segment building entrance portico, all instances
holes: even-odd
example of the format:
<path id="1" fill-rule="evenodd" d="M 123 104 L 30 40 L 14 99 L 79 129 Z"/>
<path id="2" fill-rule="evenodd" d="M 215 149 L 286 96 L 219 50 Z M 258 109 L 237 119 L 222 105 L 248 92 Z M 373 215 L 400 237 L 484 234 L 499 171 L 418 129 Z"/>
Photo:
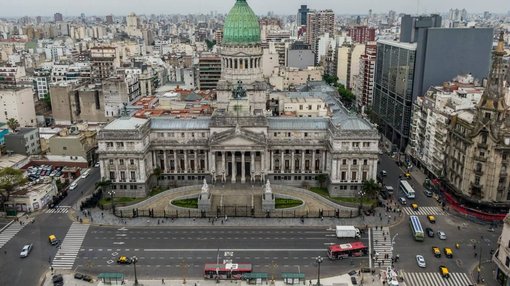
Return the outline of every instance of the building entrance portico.
<path id="1" fill-rule="evenodd" d="M 212 178 L 214 182 L 229 182 L 234 183 L 257 182 L 264 182 L 264 162 L 263 157 L 264 151 L 247 150 L 235 151 L 226 150 L 224 151 L 212 151 L 212 166 L 213 164 Z"/>

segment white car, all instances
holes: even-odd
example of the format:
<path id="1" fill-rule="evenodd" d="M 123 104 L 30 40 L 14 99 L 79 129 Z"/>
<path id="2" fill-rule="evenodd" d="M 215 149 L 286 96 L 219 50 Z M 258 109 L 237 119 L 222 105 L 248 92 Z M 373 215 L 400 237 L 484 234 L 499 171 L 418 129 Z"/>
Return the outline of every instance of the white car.
<path id="1" fill-rule="evenodd" d="M 85 178 L 89 175 L 90 171 L 91 170 L 86 170 L 86 172 L 85 170 L 81 176 L 81 178 Z"/>
<path id="2" fill-rule="evenodd" d="M 20 252 L 20 257 L 24 258 L 28 256 L 31 251 L 33 246 L 32 244 L 27 244 L 29 245 L 25 245 L 22 249 L 21 254 Z"/>
<path id="3" fill-rule="evenodd" d="M 100 167 L 100 163 L 98 162 L 96 162 L 94 166 L 95 167 Z"/>
<path id="4" fill-rule="evenodd" d="M 406 205 L 407 204 L 407 200 L 403 197 L 401 197 L 400 196 L 399 201 L 402 205 Z"/>
<path id="5" fill-rule="evenodd" d="M 74 181 L 74 182 L 70 184 L 69 189 L 70 190 L 74 190 L 77 186 L 77 181 Z"/>
<path id="6" fill-rule="evenodd" d="M 442 240 L 446 240 L 447 238 L 445 232 L 441 231 L 438 231 L 437 234 L 439 238 L 440 239 Z"/>
<path id="7" fill-rule="evenodd" d="M 426 263 L 424 257 L 421 255 L 416 255 L 416 260 L 419 267 L 424 268 L 426 267 Z"/>

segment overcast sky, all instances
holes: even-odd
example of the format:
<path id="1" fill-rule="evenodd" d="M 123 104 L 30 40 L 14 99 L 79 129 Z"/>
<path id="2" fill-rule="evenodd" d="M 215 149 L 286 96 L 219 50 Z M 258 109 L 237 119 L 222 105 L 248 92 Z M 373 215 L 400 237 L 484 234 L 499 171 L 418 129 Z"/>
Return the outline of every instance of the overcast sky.
<path id="1" fill-rule="evenodd" d="M 60 12 L 66 16 L 75 16 L 84 13 L 88 15 L 125 15 L 132 11 L 138 14 L 170 14 L 207 13 L 214 10 L 220 13 L 227 13 L 236 0 L 0 0 L 0 16 L 51 16 L 56 12 Z M 510 0 L 504 0 L 247 0 L 257 14 L 266 14 L 269 10 L 279 14 L 296 14 L 300 4 L 307 4 L 310 8 L 317 9 L 331 8 L 338 14 L 367 14 L 370 8 L 376 13 L 392 10 L 399 12 L 416 13 L 418 4 L 420 13 L 445 12 L 452 8 L 466 8 L 468 12 L 479 12 L 488 11 L 502 13 L 510 10 Z"/>

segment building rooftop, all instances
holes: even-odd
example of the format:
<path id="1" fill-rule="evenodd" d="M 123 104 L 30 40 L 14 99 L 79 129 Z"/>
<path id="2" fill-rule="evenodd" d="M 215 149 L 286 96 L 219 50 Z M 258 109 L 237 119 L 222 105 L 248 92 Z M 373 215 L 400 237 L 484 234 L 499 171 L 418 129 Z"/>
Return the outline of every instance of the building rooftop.
<path id="1" fill-rule="evenodd" d="M 5 136 L 12 136 L 16 137 L 19 136 L 23 136 L 30 133 L 39 130 L 36 128 L 20 128 L 14 133 L 10 133 Z"/>
<path id="2" fill-rule="evenodd" d="M 192 119 L 190 118 L 182 119 L 170 117 L 157 117 L 151 119 L 151 129 L 155 130 L 184 129 L 208 129 L 211 121 L 210 117 L 203 117 Z"/>
<path id="3" fill-rule="evenodd" d="M 400 42 L 388 40 L 378 40 L 377 43 L 386 44 L 384 45 L 389 45 L 405 49 L 412 50 L 416 50 L 417 47 L 417 43 L 410 43 Z"/>
<path id="4" fill-rule="evenodd" d="M 122 117 L 118 119 L 113 121 L 104 127 L 104 130 L 135 130 L 137 129 L 148 122 L 148 119 L 133 117 Z"/>
<path id="5" fill-rule="evenodd" d="M 269 128 L 275 130 L 326 130 L 328 127 L 328 118 L 310 118 L 306 117 L 300 118 L 301 117 L 291 118 L 283 118 L 273 117 L 268 119 Z"/>

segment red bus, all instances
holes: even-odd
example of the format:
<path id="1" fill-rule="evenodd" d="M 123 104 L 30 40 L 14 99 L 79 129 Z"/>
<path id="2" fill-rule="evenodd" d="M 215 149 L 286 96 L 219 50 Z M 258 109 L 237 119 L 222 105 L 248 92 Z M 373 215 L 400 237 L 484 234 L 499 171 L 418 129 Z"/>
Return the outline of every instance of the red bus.
<path id="1" fill-rule="evenodd" d="M 361 242 L 357 241 L 358 242 L 354 242 L 343 244 L 337 244 L 329 246 L 328 251 L 328 257 L 333 260 L 343 259 L 344 258 L 353 256 L 356 257 L 367 255 L 368 251 L 368 247 Z"/>
<path id="2" fill-rule="evenodd" d="M 234 263 L 220 264 L 211 263 L 205 264 L 204 271 L 204 279 L 212 279 L 223 280 L 228 279 L 241 280 L 243 273 L 252 273 L 252 264 L 240 263 Z"/>

